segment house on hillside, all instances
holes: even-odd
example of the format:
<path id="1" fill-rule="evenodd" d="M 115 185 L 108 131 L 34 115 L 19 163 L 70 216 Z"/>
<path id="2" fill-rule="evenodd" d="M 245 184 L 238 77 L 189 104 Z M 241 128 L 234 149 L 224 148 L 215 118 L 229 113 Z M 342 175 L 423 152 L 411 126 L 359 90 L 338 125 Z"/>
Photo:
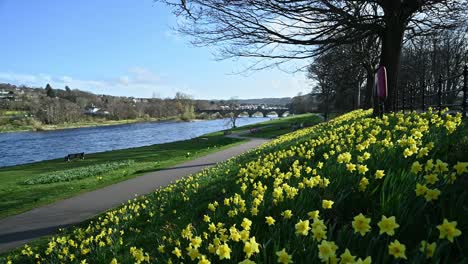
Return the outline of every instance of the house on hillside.
<path id="1" fill-rule="evenodd" d="M 90 106 L 85 108 L 84 114 L 86 115 L 97 116 L 105 116 L 110 114 L 109 112 L 97 107 L 93 105 Z"/>
<path id="2" fill-rule="evenodd" d="M 96 115 L 100 109 L 93 105 L 90 106 L 85 108 L 84 114 L 85 113 L 87 115 Z"/>
<path id="3" fill-rule="evenodd" d="M 0 101 L 17 101 L 16 95 L 13 91 L 3 90 L 4 89 L 0 90 Z"/>

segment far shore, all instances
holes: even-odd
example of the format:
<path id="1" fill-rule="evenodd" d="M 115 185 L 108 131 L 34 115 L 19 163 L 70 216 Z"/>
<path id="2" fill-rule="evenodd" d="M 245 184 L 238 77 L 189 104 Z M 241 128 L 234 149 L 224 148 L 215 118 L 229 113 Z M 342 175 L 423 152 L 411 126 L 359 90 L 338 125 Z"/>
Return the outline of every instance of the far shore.
<path id="1" fill-rule="evenodd" d="M 67 124 L 69 123 L 54 125 L 47 125 L 45 124 L 38 127 L 28 126 L 24 126 L 14 127 L 10 129 L 0 126 L 0 133 L 28 132 L 32 132 L 49 131 L 71 129 L 91 127 L 110 126 L 141 123 L 160 122 L 165 122 L 169 121 L 176 122 L 199 122 L 203 121 L 219 119 L 219 118 L 202 119 L 198 118 L 191 119 L 187 120 L 182 119 L 178 117 L 170 117 L 168 118 L 145 118 L 118 120 L 98 120 L 86 122 L 74 123 Z"/>
<path id="2" fill-rule="evenodd" d="M 120 125 L 141 123 L 158 122 L 165 122 L 169 121 L 178 122 L 189 122 L 204 121 L 208 119 L 199 119 L 183 120 L 179 118 L 175 117 L 161 119 L 155 118 L 145 119 L 141 118 L 137 119 L 115 120 L 102 120 L 86 122 L 52 125 L 41 125 L 40 127 L 26 126 L 17 127 L 9 129 L 5 129 L 0 126 L 0 133 L 26 132 L 32 132 L 49 131 L 70 129 L 83 128 L 89 127 L 112 126 Z"/>

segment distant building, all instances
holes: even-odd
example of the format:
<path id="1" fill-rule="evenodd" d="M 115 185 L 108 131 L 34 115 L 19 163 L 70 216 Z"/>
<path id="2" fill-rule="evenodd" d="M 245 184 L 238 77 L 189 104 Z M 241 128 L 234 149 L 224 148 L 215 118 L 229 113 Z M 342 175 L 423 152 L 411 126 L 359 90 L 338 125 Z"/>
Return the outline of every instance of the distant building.
<path id="1" fill-rule="evenodd" d="M 98 108 L 93 105 L 89 107 L 86 107 L 84 113 L 88 115 L 95 115 L 99 112 L 100 108 Z"/>
<path id="2" fill-rule="evenodd" d="M 16 95 L 13 91 L 9 91 L 5 90 L 1 89 L 3 90 L 0 90 L 0 101 L 19 101 L 20 99 L 16 97 Z"/>

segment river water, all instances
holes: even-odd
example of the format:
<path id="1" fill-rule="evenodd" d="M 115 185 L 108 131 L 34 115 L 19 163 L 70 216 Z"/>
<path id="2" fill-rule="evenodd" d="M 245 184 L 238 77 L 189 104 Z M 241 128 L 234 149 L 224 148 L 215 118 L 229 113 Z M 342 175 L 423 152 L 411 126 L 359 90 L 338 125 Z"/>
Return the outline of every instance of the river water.
<path id="1" fill-rule="evenodd" d="M 41 132 L 26 132 L 0 133 L 0 167 L 22 164 L 64 157 L 68 154 L 81 152 L 92 153 L 150 145 L 184 140 L 200 136 L 207 133 L 223 130 L 227 128 L 227 120 L 220 119 L 216 120 L 189 122 L 153 122 L 108 126 L 81 128 L 60 130 Z M 247 125 L 269 120 L 269 118 L 238 118 L 236 122 L 237 126 Z"/>

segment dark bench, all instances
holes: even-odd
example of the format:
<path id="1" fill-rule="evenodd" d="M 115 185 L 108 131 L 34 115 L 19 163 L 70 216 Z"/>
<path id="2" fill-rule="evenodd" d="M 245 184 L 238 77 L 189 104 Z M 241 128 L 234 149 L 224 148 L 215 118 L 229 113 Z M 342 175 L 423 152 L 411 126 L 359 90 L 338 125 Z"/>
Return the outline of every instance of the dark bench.
<path id="1" fill-rule="evenodd" d="M 230 130 L 224 130 L 223 133 L 224 131 L 224 135 L 228 135 L 232 134 L 232 131 Z"/>
<path id="2" fill-rule="evenodd" d="M 251 128 L 250 131 L 251 134 L 253 134 L 257 133 L 261 131 L 260 128 Z"/>
<path id="3" fill-rule="evenodd" d="M 83 160 L 84 158 L 85 153 L 83 152 L 81 153 L 69 154 L 66 156 L 65 157 L 65 161 L 70 161 L 75 158 L 79 158 Z"/>

